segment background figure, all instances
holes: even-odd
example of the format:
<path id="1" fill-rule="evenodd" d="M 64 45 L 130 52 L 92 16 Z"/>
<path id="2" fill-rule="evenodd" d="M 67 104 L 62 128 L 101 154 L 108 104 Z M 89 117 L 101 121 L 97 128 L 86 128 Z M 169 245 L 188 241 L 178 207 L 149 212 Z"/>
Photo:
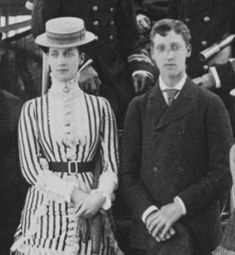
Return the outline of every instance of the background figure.
<path id="1" fill-rule="evenodd" d="M 234 0 L 207 0 L 203 1 L 189 0 L 180 1 L 182 0 L 171 0 L 169 7 L 169 17 L 183 21 L 189 28 L 191 32 L 192 38 L 192 55 L 188 60 L 187 71 L 191 78 L 194 78 L 200 76 L 208 71 L 208 67 L 203 65 L 199 58 L 199 52 L 218 42 L 222 39 L 227 35 L 234 31 L 233 21 L 234 9 Z M 217 63 L 226 62 L 232 54 L 231 46 L 228 46 L 224 51 L 219 54 L 214 60 L 213 58 L 213 63 Z"/>
<path id="2" fill-rule="evenodd" d="M 220 199 L 227 193 L 231 186 L 231 174 L 229 170 L 229 151 L 232 141 L 232 133 L 228 114 L 222 102 L 218 96 L 197 86 L 186 74 L 186 60 L 191 54 L 190 33 L 186 25 L 181 21 L 169 19 L 157 21 L 151 30 L 151 38 L 152 46 L 151 50 L 152 58 L 160 72 L 159 80 L 151 91 L 132 100 L 129 106 L 125 120 L 122 139 L 121 156 L 120 187 L 124 197 L 132 210 L 133 220 L 130 238 L 131 246 L 134 250 L 132 254 L 166 255 L 188 254 L 199 255 L 208 255 L 219 243 L 222 231 L 220 217 Z"/>
<path id="3" fill-rule="evenodd" d="M 137 24 L 140 32 L 141 33 L 148 35 L 151 29 L 151 25 L 156 21 L 167 17 L 167 9 L 169 1 L 170 0 L 133 0 L 134 6 L 134 12 L 135 10 Z"/>
<path id="4" fill-rule="evenodd" d="M 20 173 L 19 164 L 17 145 L 17 130 L 18 120 L 22 104 L 21 100 L 19 98 L 4 90 L 0 89 L 0 142 L 0 194 L 1 198 L 0 215 L 0 254 L 9 254 L 10 246 L 13 241 L 13 236 L 19 220 L 25 197 L 27 185 Z"/>
<path id="5" fill-rule="evenodd" d="M 211 253 L 214 255 L 233 255 L 235 252 L 235 241 L 234 243 L 235 237 L 235 206 L 234 208 L 235 202 L 235 146 L 234 144 L 231 148 L 230 153 L 230 170 L 232 174 L 233 182 L 233 184 L 231 192 L 231 196 L 232 200 L 231 201 L 232 207 L 231 209 L 232 213 L 226 225 L 224 230 L 222 239 L 219 246 Z"/>
<path id="6" fill-rule="evenodd" d="M 178 19 L 186 23 L 190 30 L 192 35 L 192 54 L 187 63 L 187 71 L 191 78 L 196 78 L 208 73 L 203 79 L 200 78 L 195 80 L 196 83 L 202 85 L 202 86 L 212 90 L 221 97 L 229 113 L 233 131 L 235 135 L 235 97 L 229 95 L 228 90 L 235 82 L 231 64 L 227 61 L 233 56 L 233 44 L 229 45 L 213 57 L 206 63 L 200 61 L 199 53 L 209 47 L 218 42 L 230 34 L 235 32 L 235 21 L 234 17 L 235 7 L 235 2 L 232 0 L 207 0 L 203 1 L 189 0 L 171 0 L 169 7 L 169 16 L 172 18 Z M 210 65 L 215 67 L 209 69 Z"/>
<path id="7" fill-rule="evenodd" d="M 9 254 L 10 246 L 13 240 L 13 235 L 17 226 L 24 200 L 26 192 L 27 185 L 20 173 L 17 145 L 17 127 L 22 103 L 20 99 L 7 91 L 1 88 L 7 85 L 2 83 L 4 79 L 1 78 L 5 75 L 3 67 L 0 74 L 0 135 L 0 193 L 1 200 L 0 213 L 0 254 Z M 2 63 L 2 58 L 5 53 L 5 49 L 0 41 L 0 63 Z"/>
<path id="8" fill-rule="evenodd" d="M 139 43 L 139 37 L 131 0 L 105 0 L 99 1 L 93 0 L 89 1 L 83 0 L 49 0 L 35 0 L 32 16 L 32 30 L 34 37 L 45 30 L 45 22 L 52 18 L 64 16 L 69 16 L 82 18 L 85 22 L 87 29 L 95 33 L 99 37 L 94 47 L 85 50 L 94 61 L 94 67 L 98 74 L 102 83 L 100 94 L 109 100 L 116 114 L 119 126 L 121 126 L 125 113 L 128 104 L 135 94 L 145 90 L 142 81 L 151 77 L 152 67 L 151 62 L 145 53 L 139 51 L 139 48 L 142 48 Z M 132 77 L 133 71 L 142 70 L 142 72 L 135 73 L 135 81 L 133 85 Z M 139 52 L 133 55 L 131 54 Z"/>

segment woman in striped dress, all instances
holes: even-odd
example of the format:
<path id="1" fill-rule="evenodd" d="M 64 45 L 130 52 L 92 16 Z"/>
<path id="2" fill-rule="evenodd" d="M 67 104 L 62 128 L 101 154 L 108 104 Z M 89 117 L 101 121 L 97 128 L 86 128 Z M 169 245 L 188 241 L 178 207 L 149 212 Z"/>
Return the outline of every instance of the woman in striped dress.
<path id="1" fill-rule="evenodd" d="M 105 99 L 84 93 L 78 86 L 78 69 L 83 62 L 84 57 L 80 47 L 96 38 L 93 33 L 85 32 L 84 23 L 81 19 L 64 17 L 50 20 L 46 24 L 46 32 L 36 38 L 36 42 L 46 50 L 51 71 L 52 85 L 47 94 L 39 98 L 33 99 L 25 103 L 21 113 L 19 125 L 19 148 L 22 174 L 31 185 L 28 191 L 19 226 L 16 232 L 15 241 L 11 248 L 16 254 L 29 255 L 66 255 L 89 254 L 122 254 L 114 237 L 107 211 L 110 207 L 113 196 L 113 192 L 117 185 L 117 177 L 118 159 L 116 126 L 114 116 L 108 103 Z M 98 180 L 98 187 L 93 190 L 94 178 L 94 159 L 98 152 L 101 159 L 102 170 Z M 100 227 L 94 226 L 95 219 L 99 216 L 100 222 Z M 94 240 L 98 235 L 99 241 Z"/>

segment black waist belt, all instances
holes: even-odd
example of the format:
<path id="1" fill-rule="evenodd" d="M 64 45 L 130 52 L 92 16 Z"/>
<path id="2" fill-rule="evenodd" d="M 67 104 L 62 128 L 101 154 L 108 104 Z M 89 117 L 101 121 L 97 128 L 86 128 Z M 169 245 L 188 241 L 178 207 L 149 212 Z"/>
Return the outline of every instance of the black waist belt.
<path id="1" fill-rule="evenodd" d="M 49 169 L 54 172 L 62 172 L 71 173 L 69 174 L 75 173 L 90 172 L 94 170 L 94 161 L 87 162 L 83 162 L 71 161 L 69 162 L 49 162 Z"/>

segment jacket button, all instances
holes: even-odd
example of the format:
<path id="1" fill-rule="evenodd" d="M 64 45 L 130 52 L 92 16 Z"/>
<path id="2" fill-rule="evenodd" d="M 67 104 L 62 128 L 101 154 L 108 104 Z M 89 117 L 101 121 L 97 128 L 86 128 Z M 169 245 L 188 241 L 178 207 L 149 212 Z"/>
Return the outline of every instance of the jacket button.
<path id="1" fill-rule="evenodd" d="M 93 24 L 94 26 L 98 26 L 99 24 L 99 22 L 97 20 L 93 22 Z"/>
<path id="2" fill-rule="evenodd" d="M 206 42 L 208 41 L 202 41 L 201 44 L 203 47 L 206 47 L 208 43 Z"/>
<path id="3" fill-rule="evenodd" d="M 94 5 L 92 8 L 93 11 L 97 11 L 98 10 L 98 6 Z"/>
<path id="4" fill-rule="evenodd" d="M 114 21 L 112 20 L 111 19 L 110 25 L 113 26 L 114 25 Z"/>
<path id="5" fill-rule="evenodd" d="M 187 17 L 186 19 L 185 17 L 185 21 L 187 24 L 190 20 L 191 19 Z"/>
<path id="6" fill-rule="evenodd" d="M 210 17 L 209 16 L 205 16 L 204 18 L 204 22 L 209 22 L 210 21 Z"/>
<path id="7" fill-rule="evenodd" d="M 153 167 L 153 172 L 157 172 L 158 171 L 158 167 L 156 166 Z"/>
<path id="8" fill-rule="evenodd" d="M 185 131 L 184 133 L 184 130 L 178 130 L 178 135 L 180 136 L 184 135 Z"/>
<path id="9" fill-rule="evenodd" d="M 114 39 L 113 35 L 110 35 L 109 38 L 111 41 Z"/>
<path id="10" fill-rule="evenodd" d="M 110 7 L 110 12 L 114 12 L 114 8 L 112 7 Z"/>
<path id="11" fill-rule="evenodd" d="M 155 135 L 159 135 L 160 133 L 160 131 L 154 131 L 153 135 L 154 134 Z"/>
<path id="12" fill-rule="evenodd" d="M 182 175 L 184 174 L 184 168 L 182 167 L 178 167 L 179 174 Z"/>

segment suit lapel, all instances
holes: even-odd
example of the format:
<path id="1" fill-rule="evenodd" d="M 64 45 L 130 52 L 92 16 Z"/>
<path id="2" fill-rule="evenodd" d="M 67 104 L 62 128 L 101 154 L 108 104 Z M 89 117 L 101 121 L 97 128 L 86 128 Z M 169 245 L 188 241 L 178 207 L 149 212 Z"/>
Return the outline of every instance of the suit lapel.
<path id="1" fill-rule="evenodd" d="M 151 91 L 148 97 L 146 109 L 145 114 L 144 122 L 149 128 L 150 126 L 152 130 L 155 127 L 166 111 L 167 111 L 168 107 L 163 96 L 161 91 L 159 87 L 159 84 L 158 81 Z M 149 129 L 148 132 L 150 131 Z"/>
<path id="2" fill-rule="evenodd" d="M 166 112 L 165 112 L 157 123 L 156 128 L 156 130 L 160 129 L 168 125 L 174 121 L 175 121 L 185 115 L 190 109 L 190 107 L 192 103 L 192 98 L 195 97 L 195 91 L 189 79 L 187 79 L 182 90 L 179 95 L 173 102 Z"/>

